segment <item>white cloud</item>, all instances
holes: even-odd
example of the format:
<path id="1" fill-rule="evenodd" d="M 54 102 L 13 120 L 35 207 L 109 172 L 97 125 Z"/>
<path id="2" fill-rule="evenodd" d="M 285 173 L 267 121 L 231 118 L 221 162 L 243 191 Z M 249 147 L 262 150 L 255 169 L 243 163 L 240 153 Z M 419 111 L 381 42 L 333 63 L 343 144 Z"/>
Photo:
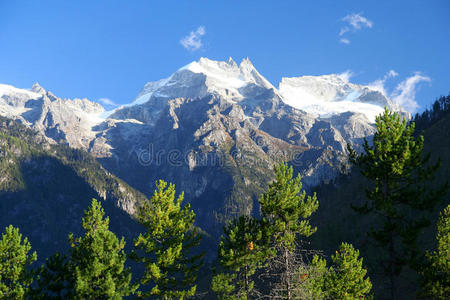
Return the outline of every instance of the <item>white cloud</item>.
<path id="1" fill-rule="evenodd" d="M 98 100 L 98 101 L 105 105 L 116 106 L 118 105 L 112 100 L 108 98 L 101 98 L 99 99 Z"/>
<path id="2" fill-rule="evenodd" d="M 348 70 L 346 70 L 346 71 L 340 74 L 337 75 L 345 82 L 349 82 L 350 78 L 354 76 L 354 73 L 352 71 Z"/>
<path id="3" fill-rule="evenodd" d="M 385 88 L 385 84 L 388 79 L 398 76 L 398 74 L 395 70 L 391 70 L 385 74 L 382 79 L 378 79 L 369 84 L 368 86 L 372 89 L 380 92 L 387 97 L 389 96 L 386 91 Z"/>
<path id="4" fill-rule="evenodd" d="M 342 36 L 350 30 L 349 27 L 345 26 L 346 27 L 341 28 L 339 34 L 339 36 Z"/>
<path id="5" fill-rule="evenodd" d="M 422 75 L 420 72 L 416 72 L 413 76 L 406 78 L 404 81 L 400 82 L 393 92 L 391 96 L 393 102 L 401 106 L 411 113 L 415 113 L 419 107 L 419 106 L 415 99 L 416 90 L 416 86 L 421 82 L 431 82 L 431 78 L 427 76 Z"/>
<path id="6" fill-rule="evenodd" d="M 355 14 L 352 14 L 345 16 L 342 20 L 346 22 L 355 30 L 360 30 L 365 27 L 371 28 L 373 26 L 373 22 L 364 17 L 359 14 L 353 13 Z"/>
<path id="7" fill-rule="evenodd" d="M 388 98 L 392 100 L 393 103 L 401 107 L 407 111 L 411 113 L 415 113 L 419 107 L 418 103 L 415 99 L 416 89 L 418 84 L 422 82 L 431 82 L 431 78 L 423 75 L 419 72 L 414 73 L 412 76 L 408 77 L 399 83 L 390 94 L 386 89 L 385 84 L 388 79 L 395 77 L 399 75 L 396 71 L 390 70 L 380 79 L 378 79 L 369 84 L 368 83 L 369 88 L 380 92 Z"/>
<path id="8" fill-rule="evenodd" d="M 391 70 L 384 76 L 388 78 L 392 77 L 395 77 L 399 75 L 396 71 L 391 69 Z"/>
<path id="9" fill-rule="evenodd" d="M 190 51 L 195 51 L 199 49 L 203 46 L 202 40 L 201 39 L 203 35 L 205 35 L 206 31 L 204 26 L 199 26 L 196 31 L 191 31 L 189 35 L 186 36 L 180 40 L 181 45 L 186 49 Z"/>
<path id="10" fill-rule="evenodd" d="M 342 27 L 341 28 L 339 32 L 340 40 L 341 43 L 348 44 L 350 43 L 350 39 L 342 37 L 349 32 L 355 32 L 360 30 L 364 28 L 372 28 L 373 24 L 374 23 L 361 15 L 361 14 L 354 13 L 348 15 L 343 18 L 342 17 L 342 21 L 347 23 L 348 24 Z"/>

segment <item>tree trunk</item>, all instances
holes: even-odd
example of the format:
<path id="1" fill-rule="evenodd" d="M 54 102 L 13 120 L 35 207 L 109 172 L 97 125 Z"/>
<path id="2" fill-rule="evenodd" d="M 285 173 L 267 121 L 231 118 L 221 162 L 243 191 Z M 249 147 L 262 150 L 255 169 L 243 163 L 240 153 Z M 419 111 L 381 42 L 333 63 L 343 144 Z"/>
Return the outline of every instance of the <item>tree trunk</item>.
<path id="1" fill-rule="evenodd" d="M 390 229 L 389 235 L 389 249 L 388 247 L 389 255 L 389 275 L 390 285 L 391 299 L 394 300 L 396 299 L 395 273 L 395 257 L 394 238 L 393 234 L 392 229 Z M 387 177 L 384 182 L 383 196 L 384 198 L 385 204 L 388 200 L 389 195 L 390 197 L 389 181 L 389 177 Z M 389 224 L 390 225 L 391 221 L 390 219 L 387 220 Z M 391 226 L 388 227 L 391 228 L 393 227 Z"/>
<path id="2" fill-rule="evenodd" d="M 288 254 L 288 250 L 286 247 L 284 250 L 285 264 L 286 288 L 286 294 L 287 300 L 291 300 L 291 293 L 290 276 L 289 272 L 290 270 Z"/>
<path id="3" fill-rule="evenodd" d="M 389 248 L 390 261 L 389 270 L 390 286 L 391 294 L 391 298 L 394 300 L 396 299 L 396 294 L 395 275 L 395 254 L 394 245 L 393 234 L 392 232 L 390 233 Z"/>
<path id="4" fill-rule="evenodd" d="M 245 270 L 244 268 L 245 276 L 245 291 L 247 299 L 249 298 L 249 284 L 248 271 L 248 267 L 249 266 L 245 265 Z"/>

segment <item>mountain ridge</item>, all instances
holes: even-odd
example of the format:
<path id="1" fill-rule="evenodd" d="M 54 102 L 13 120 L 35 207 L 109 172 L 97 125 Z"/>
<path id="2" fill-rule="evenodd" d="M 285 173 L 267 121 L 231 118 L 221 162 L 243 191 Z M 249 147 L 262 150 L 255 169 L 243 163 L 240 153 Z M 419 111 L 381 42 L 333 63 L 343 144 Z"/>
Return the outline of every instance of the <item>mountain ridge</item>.
<path id="1" fill-rule="evenodd" d="M 373 124 L 364 112 L 347 111 L 337 111 L 326 118 L 288 105 L 280 92 L 258 72 L 249 59 L 244 59 L 239 66 L 231 59 L 225 62 L 218 62 L 203 58 L 178 70 L 166 79 L 147 84 L 132 103 L 107 112 L 101 105 L 85 99 L 61 99 L 37 85 L 30 91 L 22 91 L 0 84 L 0 115 L 4 112 L 38 132 L 52 144 L 62 144 L 89 151 L 103 167 L 149 197 L 153 192 L 154 182 L 158 179 L 164 179 L 175 183 L 178 190 L 184 190 L 186 201 L 190 202 L 197 215 L 198 225 L 209 229 L 213 236 L 218 236 L 225 221 L 239 214 L 253 214 L 258 212 L 257 198 L 273 178 L 272 167 L 280 161 L 288 161 L 302 175 L 305 188 L 310 189 L 318 184 L 332 180 L 348 168 L 346 144 L 358 149 L 363 139 L 372 135 L 375 129 Z M 353 89 L 365 89 L 341 80 L 338 84 L 343 84 L 342 98 Z M 339 86 L 331 88 L 331 94 L 339 90 Z M 333 98 L 328 103 L 340 102 Z M 378 98 L 387 103 L 385 98 Z"/>
<path id="2" fill-rule="evenodd" d="M 110 111 L 106 111 L 101 104 L 87 99 L 63 99 L 69 102 L 82 102 L 86 108 L 90 106 L 97 106 L 97 115 L 91 115 L 87 118 L 95 125 L 107 119 L 116 112 L 131 106 L 144 104 L 149 101 L 152 96 L 157 96 L 161 98 L 176 98 L 203 97 L 209 92 L 215 92 L 233 102 L 233 98 L 243 98 L 242 93 L 246 93 L 245 89 L 238 91 L 247 85 L 258 86 L 268 89 L 273 89 L 283 102 L 295 108 L 327 118 L 333 115 L 348 111 L 366 114 L 370 123 L 374 121 L 373 105 L 377 106 L 376 113 L 386 106 L 392 110 L 403 111 L 400 107 L 396 105 L 380 92 L 368 86 L 350 83 L 347 76 L 340 74 L 335 74 L 315 76 L 283 77 L 277 88 L 260 74 L 248 58 L 243 59 L 238 66 L 231 57 L 226 61 L 216 61 L 201 57 L 198 61 L 194 61 L 179 69 L 167 78 L 152 82 L 148 82 L 133 101 L 128 104 L 122 105 Z M 28 99 L 35 99 L 42 95 L 52 98 L 58 97 L 47 91 L 36 82 L 30 90 L 20 89 L 2 84 L 0 86 L 0 96 L 4 97 L 8 89 L 30 95 Z M 174 91 L 170 96 L 163 92 L 175 84 L 187 86 L 198 85 L 201 76 L 184 76 L 186 72 L 199 75 L 204 75 L 206 89 L 192 91 L 187 93 L 179 89 Z M 329 105 L 333 103 L 350 101 L 353 105 L 347 105 L 343 108 L 332 109 L 321 113 L 318 109 L 318 105 L 322 110 L 325 106 L 318 102 L 325 102 Z M 351 107 L 367 104 L 372 105 L 366 112 L 364 107 Z M 310 101 L 312 96 L 316 96 L 320 100 Z M 314 102 L 306 105 L 301 102 Z M 92 113 L 88 109 L 84 112 Z"/>

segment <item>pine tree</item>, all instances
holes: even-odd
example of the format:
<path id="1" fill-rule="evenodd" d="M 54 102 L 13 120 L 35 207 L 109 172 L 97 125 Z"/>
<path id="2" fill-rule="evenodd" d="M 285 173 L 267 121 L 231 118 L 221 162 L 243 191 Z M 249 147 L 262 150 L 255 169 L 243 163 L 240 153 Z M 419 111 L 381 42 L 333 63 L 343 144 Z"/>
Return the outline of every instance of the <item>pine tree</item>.
<path id="1" fill-rule="evenodd" d="M 320 257 L 317 254 L 313 256 L 311 263 L 307 264 L 301 265 L 297 271 L 297 276 L 294 277 L 293 283 L 296 287 L 294 291 L 294 299 L 312 299 L 317 300 L 326 299 L 327 294 L 325 290 L 325 279 L 327 276 L 329 271 L 326 265 L 327 264 L 326 260 Z"/>
<path id="2" fill-rule="evenodd" d="M 294 286 L 292 282 L 298 268 L 298 264 L 295 251 L 297 247 L 296 242 L 300 236 L 306 237 L 310 236 L 317 230 L 310 225 L 308 218 L 318 209 L 318 203 L 316 195 L 306 197 L 306 192 L 302 190 L 302 184 L 300 175 L 293 179 L 293 168 L 283 163 L 275 167 L 275 181 L 269 185 L 267 192 L 262 195 L 259 201 L 261 208 L 263 219 L 266 223 L 273 238 L 272 242 L 273 246 L 277 251 L 277 255 L 272 261 L 271 269 L 279 274 L 281 279 L 278 286 L 272 289 L 277 295 L 289 300 L 293 297 Z"/>
<path id="3" fill-rule="evenodd" d="M 156 185 L 156 189 L 149 203 L 145 203 L 138 212 L 138 219 L 141 225 L 146 229 L 145 233 L 139 235 L 135 242 L 136 251 L 132 255 L 133 259 L 144 264 L 145 268 L 145 273 L 140 281 L 143 287 L 149 286 L 150 291 L 138 293 L 142 297 L 153 297 L 159 299 L 185 299 L 196 294 L 196 280 L 198 271 L 202 263 L 202 254 L 195 255 L 190 252 L 200 244 L 200 237 L 194 226 L 195 216 L 188 203 L 182 207 L 183 193 L 175 200 L 175 186 L 160 180 Z"/>
<path id="4" fill-rule="evenodd" d="M 325 291 L 327 299 L 364 299 L 370 297 L 369 293 L 371 292 L 372 285 L 368 277 L 365 278 L 367 270 L 363 268 L 363 259 L 359 257 L 359 251 L 354 249 L 354 247 L 350 244 L 342 243 L 335 255 L 332 255 L 332 261 L 334 266 L 330 267 L 329 272 L 326 273 L 323 290 Z"/>
<path id="5" fill-rule="evenodd" d="M 327 267 L 327 262 L 324 258 L 320 258 L 318 255 L 314 255 L 312 262 L 304 268 L 300 270 L 298 278 L 298 284 L 303 288 L 299 289 L 302 293 L 296 295 L 298 299 L 357 299 L 369 299 L 373 297 L 370 293 L 372 286 L 370 280 L 367 276 L 367 271 L 363 266 L 363 259 L 359 257 L 359 251 L 354 249 L 352 244 L 342 243 L 338 251 L 331 257 L 333 266 Z"/>
<path id="6" fill-rule="evenodd" d="M 30 299 L 40 299 L 44 300 L 51 299 L 57 300 L 58 299 L 69 299 L 74 297 L 73 291 L 74 279 L 69 270 L 68 258 L 60 253 L 57 253 L 46 259 L 46 261 L 38 270 L 37 274 L 36 287 L 32 289 Z"/>
<path id="7" fill-rule="evenodd" d="M 437 251 L 429 252 L 426 255 L 427 261 L 421 272 L 422 295 L 436 299 L 450 299 L 450 205 L 448 205 L 440 215 L 437 226 Z"/>
<path id="8" fill-rule="evenodd" d="M 73 234 L 69 234 L 69 241 L 71 245 L 70 254 L 70 260 L 68 268 L 74 283 L 73 290 L 74 298 L 79 299 L 120 299 L 124 296 L 128 296 L 133 293 L 137 286 L 131 285 L 131 270 L 124 267 L 126 256 L 124 250 L 125 243 L 123 238 L 119 241 L 115 234 L 109 230 L 109 217 L 104 218 L 104 211 L 100 203 L 93 198 L 91 206 L 85 213 L 82 222 L 82 226 L 85 232 L 84 236 L 74 238 Z M 61 262 L 55 262 L 58 266 Z"/>
<path id="9" fill-rule="evenodd" d="M 221 239 L 218 252 L 218 257 L 221 265 L 226 273 L 220 273 L 213 278 L 212 290 L 222 299 L 247 299 L 253 294 L 254 284 L 252 277 L 259 268 L 263 267 L 267 260 L 271 255 L 271 251 L 269 247 L 270 238 L 261 221 L 248 216 L 241 216 L 224 227 L 224 234 Z"/>
<path id="10" fill-rule="evenodd" d="M 237 275 L 234 273 L 219 273 L 214 275 L 212 279 L 211 285 L 211 289 L 217 296 L 218 300 L 243 300 L 247 299 L 245 295 L 241 294 L 239 296 L 236 292 L 236 285 L 232 282 L 236 280 Z"/>
<path id="11" fill-rule="evenodd" d="M 433 175 L 439 167 L 439 163 L 428 167 L 429 155 L 423 157 L 423 135 L 414 138 L 415 123 L 409 123 L 397 113 L 385 109 L 384 113 L 376 118 L 377 131 L 374 136 L 372 147 L 366 139 L 363 145 L 364 153 L 358 155 L 349 145 L 350 161 L 360 168 L 362 174 L 373 182 L 373 188 L 365 190 L 368 200 L 362 207 L 353 207 L 357 211 L 364 214 L 373 213 L 382 219 L 381 227 L 371 230 L 370 234 L 382 249 L 387 249 L 389 258 L 384 262 L 385 270 L 390 282 L 391 299 L 396 299 L 396 278 L 407 263 L 413 266 L 418 256 L 418 251 L 416 243 L 418 235 L 423 228 L 429 225 L 429 221 L 425 217 L 425 212 L 430 212 L 439 200 L 446 192 L 447 184 L 435 191 L 426 188 L 425 184 L 433 179 Z"/>
<path id="12" fill-rule="evenodd" d="M 31 245 L 26 236 L 22 241 L 22 234 L 20 234 L 19 229 L 9 225 L 5 230 L 0 241 L 0 299 L 24 299 L 29 291 L 29 288 L 33 281 L 33 273 L 30 269 L 31 264 L 37 259 L 37 255 L 34 251 L 30 256 Z"/>

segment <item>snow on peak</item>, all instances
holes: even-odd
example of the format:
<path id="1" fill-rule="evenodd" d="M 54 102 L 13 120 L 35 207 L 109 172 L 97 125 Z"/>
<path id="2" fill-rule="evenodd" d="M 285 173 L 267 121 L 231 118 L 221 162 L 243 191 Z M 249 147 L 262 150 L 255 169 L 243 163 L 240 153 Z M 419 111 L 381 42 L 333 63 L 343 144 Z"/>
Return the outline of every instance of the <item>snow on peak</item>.
<path id="1" fill-rule="evenodd" d="M 39 114 L 48 110 L 60 116 L 56 118 L 64 119 L 69 113 L 79 117 L 83 126 L 92 126 L 103 121 L 101 116 L 105 109 L 99 104 L 86 99 L 64 99 L 58 98 L 49 92 L 47 92 L 36 82 L 30 90 L 17 88 L 9 85 L 0 84 L 0 115 L 15 118 L 22 118 L 24 113 L 40 115 Z M 27 105 L 32 101 L 38 100 L 41 99 L 43 100 L 31 105 Z"/>
<path id="2" fill-rule="evenodd" d="M 31 90 L 32 92 L 40 94 L 45 94 L 46 92 L 46 91 L 41 85 L 40 86 L 38 82 L 35 82 L 32 87 Z"/>
<path id="3" fill-rule="evenodd" d="M 166 85 L 169 81 L 171 77 L 163 79 L 154 82 L 150 82 L 146 83 L 144 87 L 140 92 L 133 102 L 129 105 L 125 105 L 125 106 L 136 105 L 142 104 L 148 101 L 155 92 L 160 88 Z"/>
<path id="4" fill-rule="evenodd" d="M 340 74 L 329 74 L 331 75 L 313 76 L 306 76 L 289 78 L 283 77 L 279 85 L 279 89 L 280 93 L 290 100 L 294 97 L 301 99 L 300 101 L 305 102 L 324 101 L 322 102 L 335 101 L 341 99 L 347 95 L 350 92 L 358 89 L 357 85 L 352 84 L 347 81 Z"/>
<path id="5" fill-rule="evenodd" d="M 346 111 L 363 113 L 372 123 L 385 106 L 391 109 L 400 110 L 384 94 L 369 86 L 354 84 L 349 81 L 352 74 L 348 71 L 341 74 L 333 74 L 318 76 L 305 76 L 289 78 L 283 77 L 277 89 L 256 70 L 249 58 L 244 58 L 238 65 L 231 57 L 225 61 L 217 61 L 202 57 L 198 61 L 194 61 L 176 71 L 169 78 L 147 83 L 132 103 L 124 107 L 147 103 L 152 97 L 169 98 L 188 97 L 193 98 L 202 97 L 209 93 L 219 95 L 231 102 L 239 102 L 246 97 L 248 91 L 247 86 L 255 85 L 267 89 L 271 89 L 282 98 L 285 103 L 296 108 L 324 117 L 329 117 Z"/>
<path id="6" fill-rule="evenodd" d="M 190 71 L 194 73 L 202 74 L 206 76 L 206 84 L 208 87 L 225 88 L 240 88 L 246 84 L 241 75 L 240 69 L 234 61 L 235 60 L 230 59 L 227 61 L 216 61 L 201 57 L 199 61 L 195 61 L 180 69 L 176 73 L 181 72 L 186 70 Z"/>
<path id="7" fill-rule="evenodd" d="M 273 89 L 276 90 L 276 88 L 257 71 L 248 57 L 244 59 L 243 59 L 239 67 L 240 71 L 241 71 L 241 75 L 246 82 L 252 83 L 269 89 Z"/>
<path id="8" fill-rule="evenodd" d="M 345 73 L 343 74 L 334 74 L 318 76 L 306 76 L 290 78 L 282 78 L 279 87 L 279 91 L 283 98 L 284 102 L 296 108 L 324 117 L 329 117 L 336 114 L 348 111 L 362 113 L 367 117 L 369 121 L 374 122 L 376 116 L 382 112 L 384 107 L 394 108 L 390 100 L 386 98 L 383 94 L 366 86 L 354 84 L 348 81 L 349 75 Z"/>
<path id="9" fill-rule="evenodd" d="M 42 95 L 38 93 L 24 89 L 17 88 L 13 86 L 4 84 L 0 84 L 0 98 L 1 98 L 6 95 L 11 96 L 19 96 L 21 95 L 26 96 L 30 99 L 37 99 L 41 97 L 42 97 Z"/>
<path id="10" fill-rule="evenodd" d="M 150 100 L 152 96 L 167 97 L 181 97 L 192 96 L 201 97 L 207 92 L 218 94 L 232 101 L 237 100 L 242 97 L 239 90 L 244 87 L 250 84 L 261 86 L 268 89 L 272 89 L 276 90 L 256 69 L 248 58 L 243 59 L 239 66 L 231 57 L 226 61 L 217 61 L 202 57 L 197 61 L 192 62 L 178 70 L 168 78 L 146 84 L 131 105 L 143 104 Z M 201 84 L 201 75 L 205 80 Z"/>
<path id="11" fill-rule="evenodd" d="M 216 61 L 205 58 L 200 58 L 198 62 L 193 62 L 180 70 L 186 69 L 196 73 L 201 73 L 205 75 L 210 83 L 217 87 L 230 88 L 237 88 L 242 87 L 248 84 L 254 84 L 268 88 L 274 88 L 271 83 L 266 80 L 256 69 L 248 57 L 243 59 L 238 66 L 231 57 L 226 62 L 222 61 Z M 224 84 L 220 83 L 221 80 Z"/>
<path id="12" fill-rule="evenodd" d="M 200 73 L 205 75 L 210 82 L 217 86 L 221 86 L 225 88 L 230 87 L 238 88 L 251 83 L 270 88 L 274 88 L 255 68 L 249 58 L 244 58 L 238 66 L 231 57 L 226 61 L 216 61 L 201 57 L 199 61 L 195 61 L 180 69 L 179 71 L 188 70 L 194 73 Z"/>

